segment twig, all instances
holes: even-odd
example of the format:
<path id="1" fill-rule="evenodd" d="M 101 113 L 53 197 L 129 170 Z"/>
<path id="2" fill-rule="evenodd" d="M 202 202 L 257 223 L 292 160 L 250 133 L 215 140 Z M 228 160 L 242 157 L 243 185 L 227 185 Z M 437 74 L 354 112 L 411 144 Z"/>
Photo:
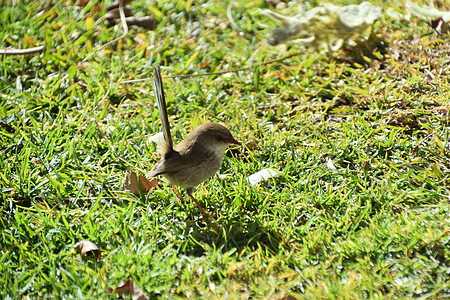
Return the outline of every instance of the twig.
<path id="1" fill-rule="evenodd" d="M 45 44 L 44 46 L 40 46 L 32 48 L 24 49 L 0 49 L 0 55 L 23 55 L 35 53 L 43 51 L 45 48 Z"/>
<path id="2" fill-rule="evenodd" d="M 165 76 L 162 76 L 162 78 L 187 78 L 207 76 L 227 74 L 228 73 L 235 73 L 240 71 L 244 71 L 251 70 L 251 69 L 263 66 L 282 61 L 301 54 L 303 52 L 296 52 L 296 53 L 288 55 L 284 57 L 266 62 L 264 62 L 254 66 L 236 69 L 225 71 L 197 74 L 185 74 Z M 115 83 L 114 85 L 124 84 L 128 83 L 143 82 L 153 80 L 153 77 L 149 78 L 139 79 L 123 81 Z"/>
<path id="3" fill-rule="evenodd" d="M 119 8 L 120 16 L 124 30 L 124 33 L 119 37 L 105 44 L 87 56 L 82 62 L 84 62 L 86 61 L 98 51 L 112 44 L 125 37 L 128 33 L 128 28 L 123 9 L 123 0 L 119 0 Z"/>

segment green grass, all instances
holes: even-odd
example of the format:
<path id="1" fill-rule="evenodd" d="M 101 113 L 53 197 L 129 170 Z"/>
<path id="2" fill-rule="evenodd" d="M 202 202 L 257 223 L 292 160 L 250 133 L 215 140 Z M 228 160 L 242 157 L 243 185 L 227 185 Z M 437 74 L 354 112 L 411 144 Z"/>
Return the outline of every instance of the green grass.
<path id="1" fill-rule="evenodd" d="M 47 5 L 42 1 L 20 1 L 15 7 L 9 2 L 0 11 L 0 48 L 26 48 L 46 44 L 45 52 L 23 56 L 3 56 L 0 66 L 0 180 L 1 233 L 0 246 L 0 298 L 110 298 L 106 291 L 130 277 L 150 298 L 225 298 L 280 299 L 288 295 L 309 299 L 410 298 L 415 297 L 443 299 L 450 295 L 449 269 L 450 251 L 450 150 L 448 36 L 437 37 L 427 23 L 412 17 L 411 22 L 378 21 L 372 29 L 382 42 L 374 52 L 382 58 L 364 62 L 358 48 L 335 54 L 336 59 L 295 46 L 282 50 L 264 44 L 269 32 L 260 26 L 268 20 L 254 13 L 256 8 L 273 8 L 262 1 L 248 2 L 238 1 L 233 10 L 234 21 L 254 37 L 240 36 L 228 22 L 225 3 L 160 1 L 154 9 L 145 1 L 132 2 L 133 15 L 153 15 L 160 23 L 153 32 L 132 26 L 124 38 L 81 63 L 91 52 L 122 34 L 122 26 L 108 27 L 102 21 L 93 27 L 86 21 L 97 2 L 92 0 L 81 12 L 73 9 L 64 1 L 56 2 L 44 16 L 35 17 Z M 163 65 L 163 75 L 206 73 L 250 67 L 249 71 L 181 79 L 163 79 L 175 144 L 205 120 L 224 123 L 244 146 L 229 152 L 219 172 L 228 175 L 224 180 L 216 176 L 196 188 L 195 197 L 218 217 L 202 223 L 200 211 L 190 200 L 181 205 L 174 191 L 165 183 L 140 198 L 123 192 L 121 185 L 125 170 L 149 170 L 158 159 L 147 139 L 161 128 L 150 81 L 120 84 L 124 80 L 150 78 L 155 62 Z M 103 250 L 100 262 L 82 259 L 72 248 L 80 240 L 92 240 Z M 266 167 L 279 170 L 283 175 L 252 188 L 246 181 L 246 177 Z M 294 57 L 262 66 L 257 65 L 298 52 Z M 337 170 L 333 171 L 326 165 L 330 159 Z M 425 68 L 436 76 L 428 79 Z"/>

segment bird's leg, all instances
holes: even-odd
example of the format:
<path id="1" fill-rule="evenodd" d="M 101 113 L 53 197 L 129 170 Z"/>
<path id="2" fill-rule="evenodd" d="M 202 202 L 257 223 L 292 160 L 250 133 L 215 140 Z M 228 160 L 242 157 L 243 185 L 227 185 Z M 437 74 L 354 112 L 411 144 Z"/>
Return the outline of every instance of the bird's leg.
<path id="1" fill-rule="evenodd" d="M 172 187 L 177 195 L 181 203 L 185 202 L 184 201 L 184 199 L 177 190 L 175 186 L 173 184 Z"/>
<path id="2" fill-rule="evenodd" d="M 193 196 L 192 194 L 193 190 L 194 189 L 190 188 L 186 190 L 188 195 L 194 202 L 200 210 L 201 210 L 205 217 L 210 217 L 211 215 L 208 211 L 203 208 Z"/>

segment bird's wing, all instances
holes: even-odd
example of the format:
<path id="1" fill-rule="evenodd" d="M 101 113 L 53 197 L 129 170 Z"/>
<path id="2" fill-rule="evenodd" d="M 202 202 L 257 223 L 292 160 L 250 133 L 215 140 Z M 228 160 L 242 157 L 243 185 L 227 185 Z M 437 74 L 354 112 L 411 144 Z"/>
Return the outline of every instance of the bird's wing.
<path id="1" fill-rule="evenodd" d="M 167 158 L 162 157 L 160 161 L 159 160 L 151 170 L 148 175 L 149 177 L 153 177 L 158 175 L 165 174 L 177 173 L 182 171 L 193 167 L 201 163 L 197 160 L 193 159 L 190 157 L 181 155 L 175 151 Z"/>
<path id="2" fill-rule="evenodd" d="M 162 130 L 164 137 L 164 141 L 166 145 L 166 154 L 173 152 L 173 145 L 168 118 L 166 103 L 164 93 L 160 69 L 159 65 L 155 65 L 154 70 L 154 90 L 157 100 L 158 108 L 161 121 L 162 125 Z"/>

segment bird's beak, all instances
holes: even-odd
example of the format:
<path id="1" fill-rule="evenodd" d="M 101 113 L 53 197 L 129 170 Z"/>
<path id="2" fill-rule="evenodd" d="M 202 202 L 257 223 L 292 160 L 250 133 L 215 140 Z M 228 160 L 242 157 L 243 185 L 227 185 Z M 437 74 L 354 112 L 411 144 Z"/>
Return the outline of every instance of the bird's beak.
<path id="1" fill-rule="evenodd" d="M 232 144 L 240 145 L 242 144 L 233 138 L 229 143 Z"/>

